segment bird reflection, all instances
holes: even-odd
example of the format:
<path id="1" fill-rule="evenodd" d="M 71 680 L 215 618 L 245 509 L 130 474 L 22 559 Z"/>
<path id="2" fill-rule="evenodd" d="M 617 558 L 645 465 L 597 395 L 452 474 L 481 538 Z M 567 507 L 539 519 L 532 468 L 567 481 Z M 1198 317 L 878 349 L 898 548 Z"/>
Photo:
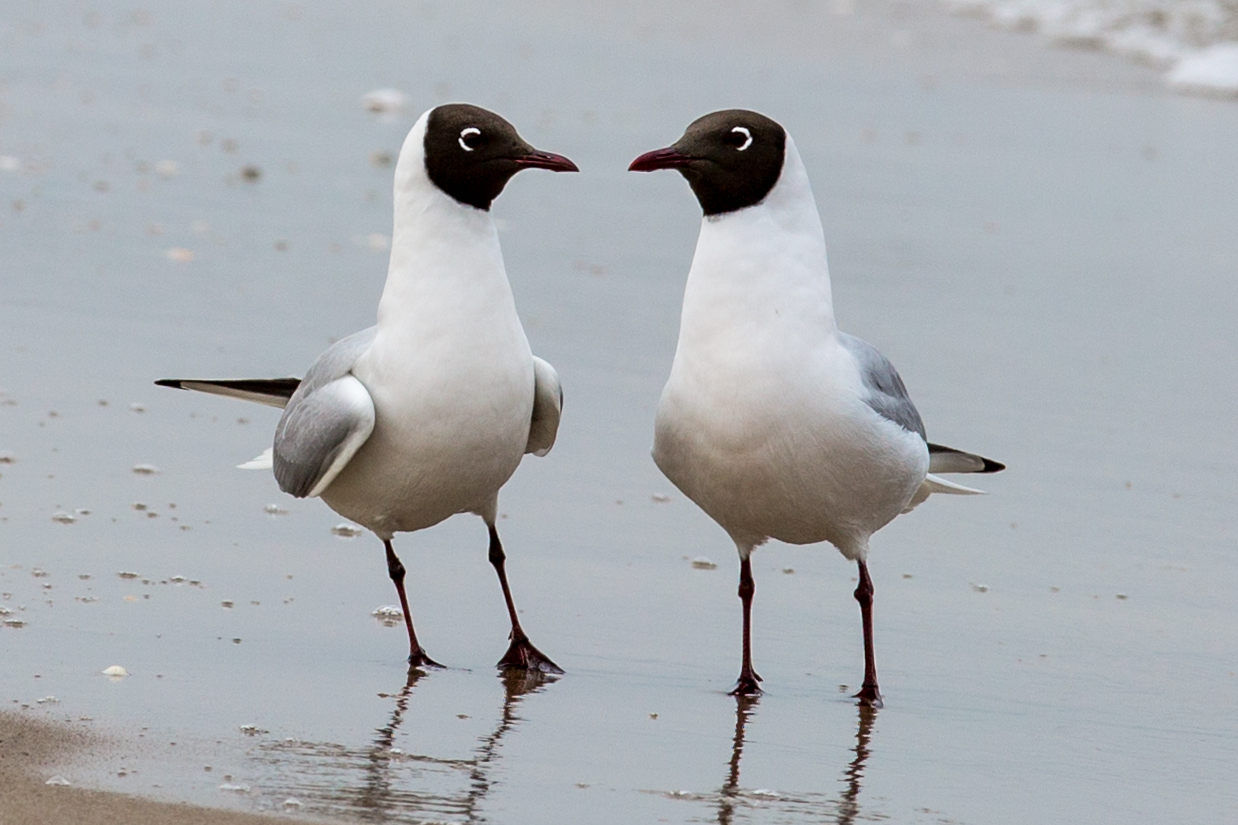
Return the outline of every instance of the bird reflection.
<path id="1" fill-rule="evenodd" d="M 749 718 L 760 701 L 757 695 L 736 694 L 736 721 L 732 747 L 732 751 L 727 778 L 720 792 L 718 815 L 718 825 L 731 825 L 739 791 L 740 765 L 744 744 L 745 729 Z"/>
<path id="2" fill-rule="evenodd" d="M 817 793 L 788 793 L 765 790 L 744 790 L 740 784 L 740 768 L 745 742 L 746 728 L 759 703 L 759 697 L 738 695 L 736 699 L 735 727 L 726 778 L 715 799 L 718 825 L 732 825 L 738 812 L 746 808 L 759 808 L 764 811 L 775 811 L 797 818 L 802 816 L 816 822 L 824 821 L 838 825 L 851 825 L 862 818 L 859 800 L 865 768 L 870 752 L 871 737 L 878 710 L 870 706 L 860 706 L 855 746 L 852 750 L 854 757 L 843 771 L 842 782 L 844 788 L 837 798 Z"/>
<path id="3" fill-rule="evenodd" d="M 839 825 L 851 825 L 856 819 L 860 811 L 858 800 L 861 788 L 861 782 L 869 752 L 869 746 L 873 725 L 878 711 L 877 707 L 861 704 L 858 709 L 859 721 L 854 752 L 855 756 L 844 772 L 846 788 L 840 797 L 838 821 Z"/>
<path id="4" fill-rule="evenodd" d="M 417 683 L 426 674 L 414 668 L 395 699 L 395 706 L 387 723 L 376 730 L 371 745 L 360 748 L 292 740 L 263 746 L 259 759 L 278 771 L 278 795 L 295 798 L 298 813 L 344 818 L 359 822 L 420 823 L 428 819 L 470 823 L 484 821 L 482 806 L 494 784 L 491 775 L 501 756 L 500 747 L 503 737 L 521 721 L 516 711 L 524 696 L 537 692 L 557 677 L 539 672 L 509 671 L 499 676 L 505 694 L 495 727 L 478 739 L 467 758 L 457 758 L 407 753 L 393 746 Z"/>

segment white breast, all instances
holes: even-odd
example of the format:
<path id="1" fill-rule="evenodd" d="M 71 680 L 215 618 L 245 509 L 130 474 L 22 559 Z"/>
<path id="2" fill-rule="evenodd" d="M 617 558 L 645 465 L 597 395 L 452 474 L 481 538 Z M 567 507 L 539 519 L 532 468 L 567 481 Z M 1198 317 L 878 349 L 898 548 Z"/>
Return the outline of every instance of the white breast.
<path id="1" fill-rule="evenodd" d="M 863 554 L 868 536 L 902 511 L 928 471 L 924 441 L 868 409 L 855 360 L 837 341 L 821 225 L 797 151 L 788 137 L 786 162 L 778 184 L 762 204 L 716 218 L 705 218 L 686 288 L 677 353 L 656 416 L 654 458 L 662 472 L 742 544 L 758 544 L 770 537 L 793 543 L 832 542 L 852 559 Z"/>
<path id="2" fill-rule="evenodd" d="M 492 504 L 498 490 L 516 469 L 526 446 L 533 403 L 534 377 L 532 356 L 514 304 L 491 214 L 456 202 L 428 181 L 421 156 L 422 131 L 413 127 L 396 170 L 395 225 L 390 270 L 378 311 L 378 330 L 372 347 L 361 357 L 352 371 L 372 395 L 376 414 L 375 432 L 322 497 L 332 508 L 381 534 L 425 528 L 458 512 L 478 511 Z"/>

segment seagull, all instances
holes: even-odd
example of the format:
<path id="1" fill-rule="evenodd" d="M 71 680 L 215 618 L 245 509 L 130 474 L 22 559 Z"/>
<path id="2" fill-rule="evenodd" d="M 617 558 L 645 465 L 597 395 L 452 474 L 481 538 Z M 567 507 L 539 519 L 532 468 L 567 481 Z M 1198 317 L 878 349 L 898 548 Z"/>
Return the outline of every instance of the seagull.
<path id="1" fill-rule="evenodd" d="M 840 331 L 835 322 L 823 231 L 806 172 L 791 136 L 776 121 L 750 110 L 724 110 L 700 117 L 674 145 L 641 155 L 630 164 L 630 171 L 677 170 L 685 177 L 704 213 L 700 234 L 686 284 L 677 350 L 656 414 L 653 459 L 669 480 L 728 532 L 738 551 L 743 625 L 741 673 L 731 695 L 755 695 L 761 692 L 751 653 L 751 607 L 755 586 L 749 561 L 754 549 L 772 538 L 797 545 L 828 541 L 857 566 L 866 669 L 862 689 L 855 696 L 861 705 L 881 707 L 873 644 L 872 610 L 873 588 L 866 561 L 872 534 L 934 493 L 973 494 L 981 492 L 937 477 L 936 472 L 989 473 L 1005 469 L 999 462 L 927 441 L 925 426 L 894 366 L 871 344 Z"/>
<path id="2" fill-rule="evenodd" d="M 561 669 L 530 642 L 520 623 L 505 573 L 505 555 L 496 527 L 498 492 L 528 452 L 543 457 L 555 443 L 564 396 L 555 369 L 533 355 L 516 311 L 490 206 L 512 176 L 526 168 L 579 171 L 567 157 L 533 149 L 502 116 L 472 105 L 448 103 L 422 113 L 402 145 L 394 175 L 394 226 L 388 275 L 377 311 L 377 325 L 339 340 L 318 358 L 303 379 L 213 380 L 164 379 L 158 385 L 240 398 L 283 408 L 272 448 L 242 468 L 272 468 L 281 490 L 296 497 L 319 497 L 340 515 L 371 530 L 384 544 L 389 575 L 396 587 L 408 632 L 410 668 L 439 667 L 417 640 L 404 586 L 405 569 L 391 546 L 395 533 L 422 530 L 460 513 L 478 514 L 488 526 L 489 560 L 498 574 L 511 624 L 510 647 L 497 665 L 500 669 L 562 673 Z"/>

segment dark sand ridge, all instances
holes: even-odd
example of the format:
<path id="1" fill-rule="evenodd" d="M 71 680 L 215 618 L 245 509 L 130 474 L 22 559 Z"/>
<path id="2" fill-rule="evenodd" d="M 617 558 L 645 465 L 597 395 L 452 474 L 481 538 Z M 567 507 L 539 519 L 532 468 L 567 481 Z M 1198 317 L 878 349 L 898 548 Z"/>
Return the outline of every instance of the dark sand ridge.
<path id="1" fill-rule="evenodd" d="M 90 825 L 94 823 L 167 823 L 171 825 L 256 825 L 263 823 L 306 821 L 201 808 L 184 804 L 160 802 L 121 794 L 44 783 L 54 772 L 43 768 L 72 758 L 74 754 L 107 745 L 106 741 L 94 733 L 17 714 L 0 712 L 0 825 Z"/>

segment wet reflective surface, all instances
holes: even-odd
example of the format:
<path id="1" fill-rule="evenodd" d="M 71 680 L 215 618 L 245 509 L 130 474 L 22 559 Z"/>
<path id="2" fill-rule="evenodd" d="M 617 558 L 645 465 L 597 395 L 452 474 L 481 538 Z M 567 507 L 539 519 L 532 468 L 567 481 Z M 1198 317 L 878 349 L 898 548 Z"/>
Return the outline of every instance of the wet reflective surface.
<path id="1" fill-rule="evenodd" d="M 1156 73 L 1099 53 L 1058 50 L 917 4 L 620 4 L 598 7 L 418 2 L 336 9 L 320 3 L 169 4 L 120 10 L 51 3 L 8 3 L 0 17 L 0 605 L 0 703 L 113 735 L 115 748 L 58 771 L 77 784 L 237 808 L 371 822 L 1226 822 L 1238 804 L 1230 774 L 1238 758 L 1234 533 L 1238 343 L 1236 196 L 1238 105 L 1166 95 Z M 682 179 L 624 172 L 634 156 L 672 141 L 696 115 L 737 104 L 766 111 L 788 126 L 807 164 L 827 232 L 838 319 L 897 364 L 934 438 L 1008 463 L 985 498 L 932 500 L 873 539 L 876 649 L 886 707 L 872 715 L 851 702 L 863 672 L 853 567 L 830 548 L 767 546 L 755 554 L 754 659 L 767 693 L 752 704 L 726 697 L 739 668 L 738 566 L 725 535 L 667 484 L 648 458 L 653 411 L 675 347 L 678 306 L 700 216 Z M 527 459 L 502 494 L 500 527 L 522 625 L 567 674 L 540 686 L 507 685 L 492 668 L 507 646 L 507 619 L 480 520 L 462 517 L 397 541 L 422 643 L 447 669 L 407 682 L 402 631 L 369 615 L 395 601 L 379 540 L 347 531 L 322 503 L 282 497 L 269 474 L 233 469 L 269 445 L 277 410 L 152 387 L 161 376 L 268 377 L 300 374 L 329 341 L 373 323 L 390 231 L 390 161 L 419 111 L 443 100 L 466 100 L 501 111 L 533 144 L 572 157 L 581 175 L 521 174 L 495 203 L 509 274 L 534 351 L 557 366 L 568 396 L 558 443 L 547 459 Z M 368 113 L 361 96 L 387 86 L 409 95 L 407 111 Z"/>
<path id="2" fill-rule="evenodd" d="M 255 763 L 270 773 L 269 782 L 294 802 L 285 801 L 284 806 L 305 814 L 350 816 L 361 822 L 419 822 L 444 819 L 455 822 L 486 821 L 486 805 L 493 787 L 504 738 L 522 721 L 517 712 L 526 695 L 535 694 L 555 678 L 536 673 L 525 674 L 509 673 L 501 677 L 504 698 L 493 729 L 478 737 L 466 758 L 455 758 L 407 752 L 395 744 L 422 671 L 414 670 L 395 698 L 395 708 L 388 723 L 377 730 L 370 745 L 354 749 L 342 744 L 294 740 L 265 744 L 253 756 Z"/>
<path id="3" fill-rule="evenodd" d="M 865 816 L 860 803 L 864 770 L 869 754 L 869 742 L 878 710 L 870 706 L 857 707 L 858 721 L 853 760 L 847 765 L 839 782 L 841 792 L 832 797 L 824 793 L 798 793 L 746 787 L 741 783 L 741 763 L 747 726 L 759 703 L 759 697 L 736 697 L 736 725 L 730 760 L 724 784 L 717 792 L 710 794 L 695 794 L 683 791 L 668 793 L 668 797 L 702 803 L 716 809 L 716 821 L 721 825 L 747 820 L 758 813 L 772 821 L 783 819 L 798 821 L 824 820 L 844 825 L 855 822 L 887 818 L 883 816 Z"/>

